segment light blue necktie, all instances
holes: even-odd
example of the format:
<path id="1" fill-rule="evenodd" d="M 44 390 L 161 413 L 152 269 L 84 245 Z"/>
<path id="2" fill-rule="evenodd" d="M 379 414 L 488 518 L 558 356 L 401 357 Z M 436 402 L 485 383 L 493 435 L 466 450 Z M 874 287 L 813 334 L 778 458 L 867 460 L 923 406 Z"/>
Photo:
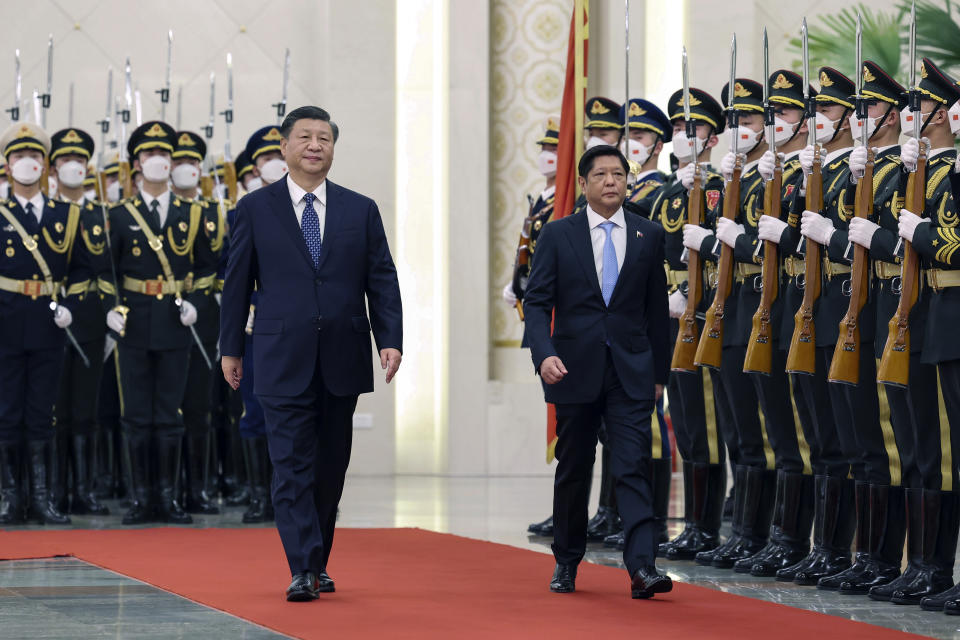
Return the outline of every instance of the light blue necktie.
<path id="1" fill-rule="evenodd" d="M 611 235 L 612 231 L 617 225 L 611 221 L 606 221 L 599 225 L 604 231 L 606 235 L 603 247 L 602 260 L 601 293 L 605 303 L 608 307 L 618 279 L 619 271 L 617 256 Z"/>
<path id="2" fill-rule="evenodd" d="M 301 223 L 302 232 L 314 265 L 315 270 L 318 267 L 321 250 L 321 232 L 319 224 L 319 217 L 313 205 L 316 195 L 309 192 L 304 195 L 304 199 L 306 203 L 302 216 Z"/>

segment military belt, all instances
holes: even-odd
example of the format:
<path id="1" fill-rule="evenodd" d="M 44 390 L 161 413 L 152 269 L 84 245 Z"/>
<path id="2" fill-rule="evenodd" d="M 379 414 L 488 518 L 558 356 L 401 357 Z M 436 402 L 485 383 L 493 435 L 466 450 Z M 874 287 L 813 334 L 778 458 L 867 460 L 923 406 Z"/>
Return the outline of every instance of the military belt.
<path id="1" fill-rule="evenodd" d="M 796 277 L 805 273 L 805 260 L 794 256 L 788 256 L 784 261 L 784 271 L 791 278 Z"/>
<path id="2" fill-rule="evenodd" d="M 98 282 L 95 280 L 84 280 L 72 284 L 67 287 L 66 292 L 68 296 L 84 294 L 97 291 L 98 289 Z"/>
<path id="3" fill-rule="evenodd" d="M 679 286 L 688 279 L 688 270 L 676 270 L 669 268 L 669 266 L 665 264 L 665 268 L 667 283 L 670 286 Z"/>
<path id="4" fill-rule="evenodd" d="M 928 283 L 931 288 L 936 291 L 946 288 L 956 287 L 960 286 L 960 270 L 928 269 L 926 273 Z"/>
<path id="5" fill-rule="evenodd" d="M 736 268 L 736 280 L 741 283 L 751 276 L 762 274 L 762 266 L 746 263 L 737 263 Z"/>
<path id="6" fill-rule="evenodd" d="M 113 283 L 108 280 L 101 278 L 97 279 L 97 286 L 99 291 L 107 295 L 115 295 L 116 291 Z"/>
<path id="7" fill-rule="evenodd" d="M 18 280 L 0 276 L 0 290 L 16 293 L 31 297 L 34 300 L 42 296 L 52 296 L 59 288 L 61 283 L 55 282 L 48 283 L 46 280 Z"/>
<path id="8" fill-rule="evenodd" d="M 134 278 L 124 275 L 123 286 L 125 290 L 150 296 L 156 296 L 159 300 L 165 295 L 172 295 L 183 289 L 183 280 L 172 281 L 164 279 L 142 280 Z"/>
<path id="9" fill-rule="evenodd" d="M 850 265 L 843 264 L 828 260 L 824 260 L 824 271 L 828 280 L 829 280 L 836 276 L 850 274 L 852 269 Z"/>
<path id="10" fill-rule="evenodd" d="M 887 280 L 901 275 L 901 265 L 877 260 L 874 263 L 874 273 L 877 278 Z"/>

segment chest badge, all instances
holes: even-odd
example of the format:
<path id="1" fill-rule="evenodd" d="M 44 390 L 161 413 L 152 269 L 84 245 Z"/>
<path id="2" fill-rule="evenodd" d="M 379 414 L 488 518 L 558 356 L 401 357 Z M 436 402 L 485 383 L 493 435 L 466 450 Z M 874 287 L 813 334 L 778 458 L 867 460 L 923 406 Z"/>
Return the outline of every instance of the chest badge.
<path id="1" fill-rule="evenodd" d="M 15 253 L 15 249 L 12 247 L 7 247 L 5 251 L 6 256 L 11 258 L 14 257 Z"/>
<path id="2" fill-rule="evenodd" d="M 137 257 L 141 255 L 141 251 L 140 247 L 136 246 L 132 248 L 131 252 L 133 256 Z"/>
<path id="3" fill-rule="evenodd" d="M 186 232 L 188 228 L 188 224 L 184 221 L 180 221 L 178 225 L 178 229 L 182 232 Z"/>
<path id="4" fill-rule="evenodd" d="M 674 210 L 679 209 L 682 205 L 682 198 L 678 196 L 671 202 L 671 206 Z"/>
<path id="5" fill-rule="evenodd" d="M 64 229 L 64 227 L 63 223 L 59 221 L 55 223 L 54 228 L 57 233 L 63 233 Z"/>

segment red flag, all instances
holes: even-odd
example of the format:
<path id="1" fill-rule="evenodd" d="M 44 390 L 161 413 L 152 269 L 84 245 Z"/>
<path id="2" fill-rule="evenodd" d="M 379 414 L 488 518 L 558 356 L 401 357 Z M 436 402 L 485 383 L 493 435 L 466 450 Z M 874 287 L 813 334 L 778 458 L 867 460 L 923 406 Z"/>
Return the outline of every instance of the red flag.
<path id="1" fill-rule="evenodd" d="M 562 102 L 558 149 L 556 190 L 553 219 L 562 218 L 572 211 L 577 197 L 577 163 L 583 149 L 582 134 L 587 81 L 588 26 L 589 0 L 575 0 L 569 35 L 565 80 Z M 547 463 L 551 462 L 554 457 L 557 438 L 555 409 L 552 404 L 547 404 Z"/>

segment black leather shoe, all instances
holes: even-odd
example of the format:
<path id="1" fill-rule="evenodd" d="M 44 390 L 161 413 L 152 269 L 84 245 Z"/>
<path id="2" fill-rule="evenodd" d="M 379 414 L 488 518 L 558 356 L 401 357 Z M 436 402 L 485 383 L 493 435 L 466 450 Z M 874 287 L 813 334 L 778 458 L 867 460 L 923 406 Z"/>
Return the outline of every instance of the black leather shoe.
<path id="1" fill-rule="evenodd" d="M 303 602 L 317 599 L 319 596 L 319 591 L 317 577 L 313 572 L 308 571 L 294 575 L 291 583 L 286 592 L 286 600 L 292 602 Z"/>
<path id="2" fill-rule="evenodd" d="M 323 593 L 330 593 L 335 592 L 335 584 L 332 578 L 331 579 L 326 570 L 322 570 L 317 576 L 317 591 Z"/>
<path id="3" fill-rule="evenodd" d="M 550 584 L 550 591 L 557 593 L 569 593 L 575 591 L 575 582 L 577 571 L 577 565 L 571 565 L 557 564 L 552 578 Z"/>
<path id="4" fill-rule="evenodd" d="M 547 537 L 552 537 L 554 532 L 553 517 L 552 515 L 542 522 L 530 524 L 527 530 L 530 534 Z"/>
<path id="5" fill-rule="evenodd" d="M 657 593 L 666 593 L 672 590 L 672 581 L 668 576 L 658 573 L 655 566 L 650 566 L 636 570 L 632 578 L 631 587 L 631 595 L 633 599 L 647 599 L 652 597 Z"/>

